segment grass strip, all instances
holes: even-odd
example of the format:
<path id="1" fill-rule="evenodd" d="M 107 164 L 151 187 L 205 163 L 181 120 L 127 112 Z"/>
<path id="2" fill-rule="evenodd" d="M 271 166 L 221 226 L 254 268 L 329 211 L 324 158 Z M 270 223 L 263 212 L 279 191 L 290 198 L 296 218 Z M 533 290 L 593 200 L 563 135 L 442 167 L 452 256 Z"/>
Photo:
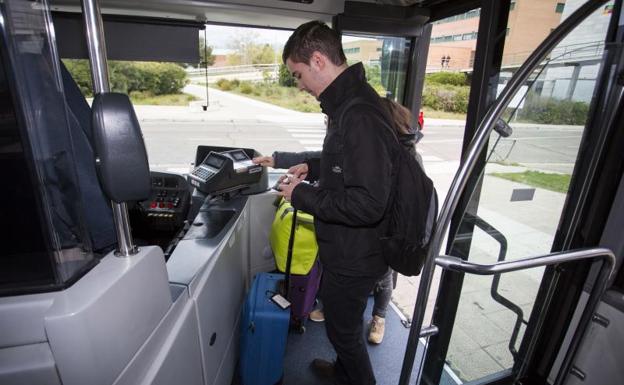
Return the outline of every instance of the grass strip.
<path id="1" fill-rule="evenodd" d="M 545 173 L 537 171 L 525 171 L 521 173 L 491 173 L 490 175 L 504 179 L 529 185 L 530 186 L 542 188 L 552 191 L 566 193 L 570 183 L 571 175 L 567 174 Z"/>
<path id="2" fill-rule="evenodd" d="M 192 95 L 182 93 L 180 94 L 154 95 L 149 94 L 145 93 L 133 92 L 130 94 L 130 98 L 133 104 L 140 105 L 155 105 L 178 106 L 187 106 L 191 101 L 200 100 Z"/>

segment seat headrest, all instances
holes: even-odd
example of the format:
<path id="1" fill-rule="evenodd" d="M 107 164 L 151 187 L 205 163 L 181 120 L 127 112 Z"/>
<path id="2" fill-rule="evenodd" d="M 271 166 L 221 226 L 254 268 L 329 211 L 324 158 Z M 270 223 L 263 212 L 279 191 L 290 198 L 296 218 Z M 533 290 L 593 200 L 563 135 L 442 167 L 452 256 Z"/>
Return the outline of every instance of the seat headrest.
<path id="1" fill-rule="evenodd" d="M 92 107 L 93 134 L 99 179 L 103 189 L 108 198 L 118 203 L 148 199 L 151 187 L 148 158 L 141 130 L 133 107 L 127 95 L 118 93 L 102 93 L 95 96 Z"/>

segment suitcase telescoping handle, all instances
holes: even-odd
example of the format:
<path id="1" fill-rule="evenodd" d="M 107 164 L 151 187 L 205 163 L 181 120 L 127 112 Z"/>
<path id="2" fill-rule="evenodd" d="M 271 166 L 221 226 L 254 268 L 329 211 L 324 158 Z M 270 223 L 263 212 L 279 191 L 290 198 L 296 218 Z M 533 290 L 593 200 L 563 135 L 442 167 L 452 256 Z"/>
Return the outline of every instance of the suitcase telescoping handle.
<path id="1" fill-rule="evenodd" d="M 288 243 L 287 258 L 286 262 L 285 281 L 285 291 L 284 296 L 288 299 L 290 287 L 291 265 L 292 261 L 295 233 L 297 222 L 297 216 L 298 210 L 293 207 L 292 226 L 291 225 L 290 235 Z"/>

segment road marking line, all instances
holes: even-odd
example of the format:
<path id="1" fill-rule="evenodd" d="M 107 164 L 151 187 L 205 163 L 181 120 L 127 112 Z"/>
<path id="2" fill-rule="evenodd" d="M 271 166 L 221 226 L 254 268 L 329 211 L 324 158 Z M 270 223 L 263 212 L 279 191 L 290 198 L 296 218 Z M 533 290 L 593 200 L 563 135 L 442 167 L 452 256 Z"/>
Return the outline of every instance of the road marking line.
<path id="1" fill-rule="evenodd" d="M 323 134 L 319 134 L 305 133 L 303 134 L 293 134 L 291 135 L 295 138 L 313 138 L 322 139 L 326 136 Z"/>
<path id="2" fill-rule="evenodd" d="M 293 133 L 314 133 L 325 134 L 326 130 L 318 129 L 287 129 L 288 132 Z"/>
<path id="3" fill-rule="evenodd" d="M 311 140 L 313 139 L 307 140 L 303 139 L 298 141 L 302 144 L 310 144 L 315 145 L 322 144 L 323 141 L 321 140 Z"/>
<path id="4" fill-rule="evenodd" d="M 422 155 L 423 162 L 424 161 L 443 161 L 443 159 L 435 156 L 427 155 Z"/>

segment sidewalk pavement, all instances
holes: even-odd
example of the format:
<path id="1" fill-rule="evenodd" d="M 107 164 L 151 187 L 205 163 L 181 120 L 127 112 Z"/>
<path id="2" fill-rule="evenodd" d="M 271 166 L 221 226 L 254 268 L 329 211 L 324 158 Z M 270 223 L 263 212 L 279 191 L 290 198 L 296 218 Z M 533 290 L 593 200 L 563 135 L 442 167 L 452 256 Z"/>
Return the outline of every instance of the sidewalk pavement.
<path id="1" fill-rule="evenodd" d="M 450 366 L 461 379 L 469 381 L 513 366 L 513 357 L 507 348 L 516 319 L 515 314 L 493 299 L 490 292 L 493 282 L 493 276 L 477 276 L 465 275 L 459 308 L 456 317 L 447 359 Z M 498 165 L 489 165 L 486 170 L 477 214 L 504 235 L 507 241 L 506 260 L 549 253 L 566 195 L 542 189 L 534 189 L 533 199 L 524 201 L 512 201 L 511 196 L 515 189 L 533 189 L 533 187 L 488 175 L 492 172 L 521 172 L 523 168 Z M 543 267 L 502 275 L 497 292 L 522 308 L 524 320 L 528 320 L 543 272 Z M 470 260 L 476 263 L 492 264 L 496 263 L 501 247 L 492 237 L 481 230 L 476 229 L 472 239 Z M 400 276 L 393 294 L 393 302 L 410 320 L 418 291 L 419 277 L 408 277 Z M 446 164 L 425 164 L 428 173 L 436 185 L 441 206 L 454 174 L 452 162 L 441 162 Z M 428 302 L 424 325 L 429 326 L 442 270 L 436 267 Z M 521 328 L 516 344 L 517 348 L 525 329 Z M 440 252 L 445 252 L 447 246 L 443 245 Z"/>
<path id="2" fill-rule="evenodd" d="M 185 121 L 190 122 L 213 121 L 228 121 L 263 120 L 277 122 L 318 122 L 323 123 L 324 119 L 323 113 L 302 113 L 263 102 L 211 88 L 209 90 L 209 103 L 206 107 L 206 96 L 204 87 L 193 85 L 186 85 L 185 92 L 196 96 L 203 100 L 191 102 L 188 106 L 168 106 L 136 105 L 135 110 L 140 121 Z"/>

